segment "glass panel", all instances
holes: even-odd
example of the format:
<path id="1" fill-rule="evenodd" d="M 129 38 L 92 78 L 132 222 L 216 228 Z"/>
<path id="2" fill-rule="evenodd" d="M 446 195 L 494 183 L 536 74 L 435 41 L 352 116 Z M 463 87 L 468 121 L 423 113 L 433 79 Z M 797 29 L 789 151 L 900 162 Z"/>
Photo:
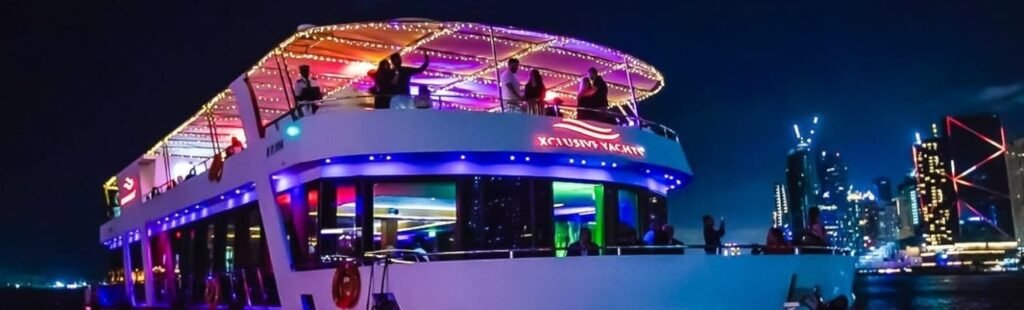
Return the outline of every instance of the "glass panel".
<path id="1" fill-rule="evenodd" d="M 317 226 L 318 213 L 320 198 L 319 183 L 315 183 L 293 188 L 278 194 L 276 201 L 280 209 L 286 232 L 292 259 L 293 267 L 297 269 L 305 269 L 314 267 L 319 264 L 319 259 L 316 254 L 316 248 L 319 237 Z"/>
<path id="2" fill-rule="evenodd" d="M 525 178 L 517 177 L 476 176 L 469 183 L 465 191 L 468 196 L 463 198 L 466 206 L 467 225 L 465 225 L 464 242 L 464 248 L 471 250 L 494 249 L 529 248 L 535 246 L 535 235 L 533 231 L 531 188 L 531 181 Z"/>
<path id="3" fill-rule="evenodd" d="M 589 248 L 604 246 L 604 229 L 603 225 L 604 199 L 604 186 L 597 184 L 562 182 L 553 182 L 553 187 L 554 239 L 555 247 L 562 250 L 556 251 L 556 256 L 562 257 L 570 253 L 563 249 L 580 247 Z M 580 241 L 580 234 L 585 228 L 590 234 L 591 241 Z"/>
<path id="4" fill-rule="evenodd" d="M 618 223 L 615 235 L 617 245 L 634 245 L 638 243 L 638 233 L 640 226 L 639 217 L 638 196 L 635 191 L 629 190 L 621 189 L 617 192 L 618 200 L 617 207 Z"/>
<path id="5" fill-rule="evenodd" d="M 455 182 L 412 182 L 398 183 L 375 183 L 373 188 L 374 222 L 374 246 L 378 249 L 406 249 L 420 251 L 425 253 L 454 250 L 454 230 L 456 219 Z"/>
<path id="6" fill-rule="evenodd" d="M 362 228 L 357 226 L 356 217 L 356 188 L 352 183 L 334 184 L 334 203 L 325 206 L 326 209 L 322 213 L 320 232 L 320 253 L 321 259 L 329 259 L 333 256 L 358 257 L 360 241 L 362 237 Z"/>

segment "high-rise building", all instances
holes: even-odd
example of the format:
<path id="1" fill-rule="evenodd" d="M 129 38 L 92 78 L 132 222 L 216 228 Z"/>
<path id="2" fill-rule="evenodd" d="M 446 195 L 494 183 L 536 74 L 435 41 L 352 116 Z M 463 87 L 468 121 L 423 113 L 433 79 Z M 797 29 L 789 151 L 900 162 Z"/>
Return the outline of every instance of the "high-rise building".
<path id="1" fill-rule="evenodd" d="M 894 199 L 897 213 L 898 227 L 898 238 L 902 244 L 908 245 L 913 244 L 907 241 L 914 239 L 918 232 L 918 228 L 920 224 L 920 219 L 918 198 L 918 194 L 916 190 L 916 182 L 912 176 L 908 176 L 904 181 L 897 186 L 897 195 Z"/>
<path id="2" fill-rule="evenodd" d="M 1015 240 L 1015 236 L 1005 156 L 1007 149 L 1004 132 L 999 118 L 993 114 L 982 115 L 951 116 L 945 117 L 946 150 L 949 161 L 949 177 L 952 181 L 955 195 L 955 208 L 958 214 L 959 226 L 956 242 L 990 242 Z"/>
<path id="3" fill-rule="evenodd" d="M 879 216 L 881 211 L 876 201 L 876 197 L 869 191 L 862 192 L 854 190 L 849 190 L 847 197 L 851 207 L 850 214 L 853 222 L 847 233 L 853 241 L 851 247 L 861 253 L 865 253 L 873 250 L 879 246 L 880 224 Z"/>
<path id="4" fill-rule="evenodd" d="M 894 198 L 892 190 L 892 185 L 890 179 L 886 177 L 880 177 L 873 180 L 873 184 L 877 199 L 884 202 L 890 201 Z"/>
<path id="5" fill-rule="evenodd" d="M 789 212 L 786 189 L 785 185 L 780 183 L 774 183 L 774 208 L 772 214 L 773 227 L 782 227 L 790 223 L 788 217 Z"/>
<path id="6" fill-rule="evenodd" d="M 1008 151 L 1007 157 L 1008 173 L 1011 199 L 1014 218 L 1016 237 L 1019 240 L 1024 239 L 1024 138 L 1016 139 Z"/>
<path id="7" fill-rule="evenodd" d="M 820 187 L 817 205 L 821 212 L 821 220 L 830 244 L 844 246 L 849 245 L 850 240 L 844 235 L 844 218 L 849 209 L 849 204 L 846 197 L 850 187 L 848 180 L 848 168 L 841 159 L 840 153 L 822 150 L 817 162 L 817 171 Z"/>
<path id="8" fill-rule="evenodd" d="M 794 230 L 800 230 L 804 228 L 806 223 L 806 213 L 809 208 L 817 205 L 817 197 L 818 187 L 817 176 L 814 166 L 814 158 L 811 152 L 809 145 L 802 143 L 792 150 L 787 157 L 786 180 L 786 184 L 789 212 L 789 222 Z"/>
<path id="9" fill-rule="evenodd" d="M 949 177 L 948 162 L 943 138 L 928 138 L 913 146 L 913 155 L 915 166 L 916 191 L 919 197 L 921 221 L 920 227 L 922 239 L 926 245 L 952 245 L 956 236 L 957 222 L 953 184 Z M 932 131 L 937 131 L 934 125 Z"/>
<path id="10" fill-rule="evenodd" d="M 873 185 L 879 207 L 879 243 L 883 245 L 887 243 L 895 243 L 898 239 L 899 230 L 898 219 L 898 211 L 895 204 L 891 181 L 886 177 L 879 177 L 873 180 Z"/>

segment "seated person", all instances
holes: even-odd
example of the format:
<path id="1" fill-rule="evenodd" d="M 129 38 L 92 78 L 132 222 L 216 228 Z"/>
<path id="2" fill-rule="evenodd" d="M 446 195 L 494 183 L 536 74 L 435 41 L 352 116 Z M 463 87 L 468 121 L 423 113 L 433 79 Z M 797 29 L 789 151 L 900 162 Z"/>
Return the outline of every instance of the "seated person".
<path id="1" fill-rule="evenodd" d="M 570 244 L 567 249 L 567 256 L 594 256 L 599 255 L 598 246 L 592 242 L 592 237 L 590 229 L 586 227 L 581 227 L 579 234 L 579 240 Z"/>
<path id="2" fill-rule="evenodd" d="M 231 143 L 227 149 L 226 150 L 226 156 L 230 157 L 231 156 L 240 152 L 244 149 L 244 147 L 241 141 L 236 137 L 232 137 L 231 139 Z"/>
<path id="3" fill-rule="evenodd" d="M 432 108 L 431 93 L 430 89 L 425 85 L 420 85 L 418 88 L 418 93 L 414 99 L 414 105 L 416 109 L 428 109 Z"/>

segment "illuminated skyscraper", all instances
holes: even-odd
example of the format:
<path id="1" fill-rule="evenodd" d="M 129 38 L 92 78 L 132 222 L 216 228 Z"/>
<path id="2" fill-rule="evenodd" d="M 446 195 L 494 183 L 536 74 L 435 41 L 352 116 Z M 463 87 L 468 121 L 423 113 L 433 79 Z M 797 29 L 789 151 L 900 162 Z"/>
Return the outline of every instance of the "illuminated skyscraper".
<path id="1" fill-rule="evenodd" d="M 852 240 L 850 247 L 862 253 L 873 250 L 879 245 L 878 242 L 880 231 L 880 224 L 879 220 L 880 210 L 874 195 L 869 191 L 861 192 L 852 190 L 847 194 L 847 199 L 851 206 L 851 210 L 850 214 L 853 219 L 853 224 L 847 228 L 847 234 Z"/>
<path id="2" fill-rule="evenodd" d="M 1009 175 L 1009 181 L 1016 235 L 1019 240 L 1024 238 L 1024 137 L 1014 141 L 1008 152 L 1007 160 Z"/>
<path id="3" fill-rule="evenodd" d="M 890 179 L 886 177 L 880 177 L 873 180 L 873 185 L 879 207 L 879 232 L 878 239 L 880 244 L 891 243 L 898 241 L 899 227 L 898 212 L 894 198 Z"/>
<path id="4" fill-rule="evenodd" d="M 954 243 L 954 237 L 956 236 L 957 222 L 953 184 L 948 175 L 947 159 L 944 149 L 945 145 L 941 138 L 931 138 L 913 146 L 913 154 L 915 165 L 915 176 L 919 198 L 921 221 L 921 236 L 926 245 L 950 245 Z"/>
<path id="5" fill-rule="evenodd" d="M 817 187 L 818 189 L 817 177 L 814 167 L 814 158 L 808 146 L 803 144 L 791 151 L 787 157 L 786 184 L 789 211 L 789 221 L 794 230 L 799 231 L 805 227 L 806 221 L 806 211 L 811 207 L 817 205 Z"/>
<path id="6" fill-rule="evenodd" d="M 1007 149 L 1004 132 L 998 116 L 991 114 L 963 116 L 949 116 L 945 118 L 946 150 L 949 160 L 949 176 L 952 180 L 955 197 L 954 207 L 959 215 L 958 242 L 982 242 L 1015 240 L 1013 217 L 1008 182 L 1006 155 Z"/>
<path id="7" fill-rule="evenodd" d="M 815 163 L 815 158 L 811 148 L 818 122 L 818 117 L 814 117 L 808 133 L 804 135 L 797 124 L 793 125 L 797 140 L 797 146 L 790 151 L 787 157 L 786 174 L 786 184 L 789 212 L 788 217 L 793 231 L 802 231 L 806 224 L 806 212 L 810 207 L 817 206 L 819 191 L 818 175 Z"/>
<path id="8" fill-rule="evenodd" d="M 830 244 L 842 246 L 848 246 L 850 241 L 845 235 L 843 227 L 845 221 L 843 219 L 849 210 L 849 204 L 846 197 L 850 187 L 848 180 L 848 168 L 841 159 L 839 152 L 833 152 L 822 150 L 819 154 L 817 165 L 817 171 L 820 182 L 820 192 L 817 205 L 821 211 L 821 220 L 829 239 Z"/>
<path id="9" fill-rule="evenodd" d="M 898 240 L 903 241 L 910 240 L 917 235 L 920 222 L 919 196 L 916 189 L 916 182 L 912 176 L 908 176 L 897 188 L 897 195 L 895 199 L 898 223 Z"/>
<path id="10" fill-rule="evenodd" d="M 774 183 L 774 208 L 772 214 L 773 227 L 782 227 L 790 223 L 788 217 L 789 211 L 785 185 L 778 183 Z"/>

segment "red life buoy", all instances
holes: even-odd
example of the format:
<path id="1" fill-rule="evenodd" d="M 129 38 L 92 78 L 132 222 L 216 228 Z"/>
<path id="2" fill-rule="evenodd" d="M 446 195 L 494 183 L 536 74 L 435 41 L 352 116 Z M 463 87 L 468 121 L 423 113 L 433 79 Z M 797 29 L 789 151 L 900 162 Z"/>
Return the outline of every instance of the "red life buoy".
<path id="1" fill-rule="evenodd" d="M 332 283 L 332 296 L 336 306 L 341 309 L 350 309 L 356 306 L 359 300 L 361 281 L 358 265 L 355 262 L 347 261 L 336 268 Z"/>
<path id="2" fill-rule="evenodd" d="M 216 309 L 219 303 L 220 295 L 220 283 L 216 279 L 211 277 L 206 280 L 206 286 L 204 294 L 204 299 L 210 308 L 211 309 Z"/>

